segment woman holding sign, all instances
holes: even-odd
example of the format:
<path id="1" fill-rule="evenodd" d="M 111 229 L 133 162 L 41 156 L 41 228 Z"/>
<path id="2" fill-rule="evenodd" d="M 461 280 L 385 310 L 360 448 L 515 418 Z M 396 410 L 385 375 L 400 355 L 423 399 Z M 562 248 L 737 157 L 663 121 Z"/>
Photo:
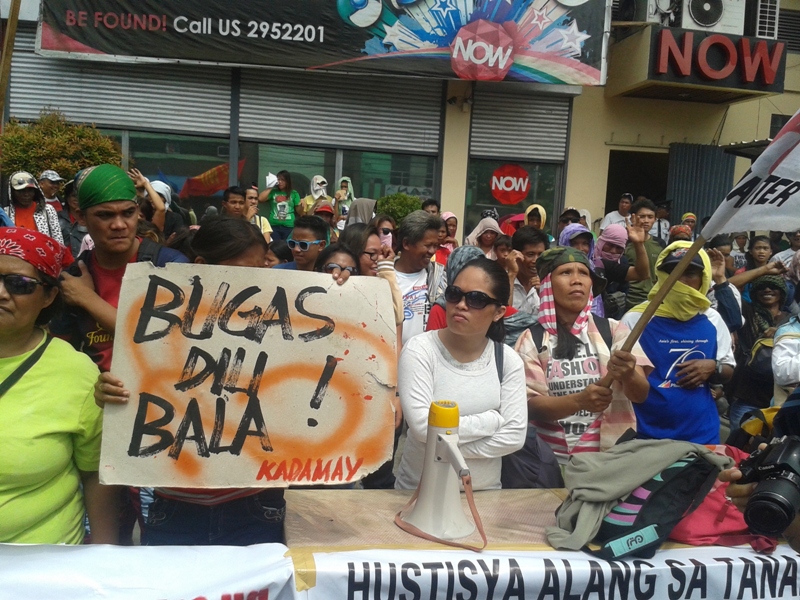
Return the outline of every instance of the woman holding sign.
<path id="1" fill-rule="evenodd" d="M 86 355 L 76 351 L 64 341 L 52 338 L 43 328 L 61 305 L 57 281 L 66 249 L 50 237 L 31 229 L 1 228 L 0 233 L 0 420 L 3 424 L 3 434 L 0 438 L 0 543 L 80 544 L 84 537 L 84 514 L 88 513 L 93 543 L 117 543 L 117 488 L 101 486 L 98 479 L 102 414 L 92 400 L 92 389 L 99 370 Z"/>

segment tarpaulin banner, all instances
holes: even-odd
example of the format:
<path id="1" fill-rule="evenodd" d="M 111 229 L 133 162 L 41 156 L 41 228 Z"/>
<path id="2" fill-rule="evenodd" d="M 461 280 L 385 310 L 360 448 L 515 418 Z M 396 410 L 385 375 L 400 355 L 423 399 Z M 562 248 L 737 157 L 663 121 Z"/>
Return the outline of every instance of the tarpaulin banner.
<path id="1" fill-rule="evenodd" d="M 355 600 L 383 600 L 387 598 L 438 598 L 450 600 L 506 600 L 510 598 L 533 600 L 626 599 L 630 600 L 725 599 L 751 600 L 793 598 L 798 596 L 798 555 L 787 546 L 780 546 L 773 556 L 758 554 L 749 549 L 713 547 L 661 550 L 651 559 L 633 558 L 615 561 L 596 559 L 587 554 L 574 552 L 485 551 L 479 554 L 466 551 L 409 551 L 377 550 L 314 554 L 315 577 L 298 570 L 298 579 L 307 590 L 309 600 L 344 598 Z"/>
<path id="2" fill-rule="evenodd" d="M 787 123 L 722 202 L 702 231 L 702 236 L 708 240 L 718 234 L 755 230 L 770 230 L 788 232 L 800 230 L 800 110 Z"/>
<path id="3" fill-rule="evenodd" d="M 43 598 L 67 598 L 71 600 L 96 600 L 100 598 L 124 600 L 292 600 L 296 597 L 292 560 L 284 556 L 288 549 L 282 544 L 264 544 L 245 547 L 209 546 L 186 547 L 182 546 L 150 547 L 12 545 L 0 544 L 0 600 L 13 600 Z"/>
<path id="4" fill-rule="evenodd" d="M 504 80 L 583 85 L 603 85 L 607 22 L 611 17 L 604 0 L 277 0 L 219 2 L 214 0 L 43 0 L 37 47 L 40 54 L 103 60 L 161 60 L 325 70 L 473 80 Z M 275 85 L 280 85 L 280 75 L 274 75 Z"/>
<path id="5" fill-rule="evenodd" d="M 395 395 L 397 355 L 394 315 L 389 284 L 383 279 L 355 276 L 338 286 L 329 274 L 175 263 L 160 269 L 141 262 L 127 267 L 120 294 L 112 369 L 132 393 L 128 403 L 105 406 L 100 471 L 102 483 L 187 488 L 244 488 L 355 482 L 391 458 L 394 438 L 393 400 Z"/>

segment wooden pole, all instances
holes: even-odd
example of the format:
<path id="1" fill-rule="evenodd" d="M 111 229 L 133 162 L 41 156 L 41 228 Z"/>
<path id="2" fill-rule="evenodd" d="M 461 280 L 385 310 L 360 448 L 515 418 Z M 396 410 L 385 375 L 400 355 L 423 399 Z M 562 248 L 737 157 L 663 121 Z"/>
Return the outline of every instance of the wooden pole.
<path id="1" fill-rule="evenodd" d="M 18 22 L 21 0 L 11 0 L 10 8 L 5 30 L 2 52 L 0 56 L 0 127 L 3 123 L 6 106 L 6 101 L 10 79 L 11 64 Z"/>
<path id="2" fill-rule="evenodd" d="M 681 260 L 675 267 L 644 311 L 620 349 L 627 352 L 631 351 L 656 311 L 672 288 L 688 267 L 692 260 L 703 247 L 706 241 L 700 234 Z M 599 381 L 598 385 L 610 388 L 612 380 L 608 374 Z"/>

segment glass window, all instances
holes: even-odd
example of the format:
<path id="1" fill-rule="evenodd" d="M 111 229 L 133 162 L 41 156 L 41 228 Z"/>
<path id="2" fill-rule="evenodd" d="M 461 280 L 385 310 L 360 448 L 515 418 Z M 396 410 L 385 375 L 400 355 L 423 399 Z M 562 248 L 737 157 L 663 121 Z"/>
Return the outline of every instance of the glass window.
<path id="1" fill-rule="evenodd" d="M 465 220 L 461 234 L 464 238 L 477 226 L 482 211 L 494 207 L 501 217 L 521 213 L 532 204 L 541 204 L 547 213 L 546 229 L 550 230 L 553 223 L 552 212 L 559 186 L 561 165 L 556 164 L 520 162 L 471 158 L 468 167 Z M 514 204 L 502 203 L 496 196 L 502 197 L 506 201 Z"/>
<path id="2" fill-rule="evenodd" d="M 343 154 L 342 175 L 350 177 L 353 182 L 356 197 L 378 198 L 395 193 L 405 193 L 423 198 L 433 197 L 436 157 L 356 151 L 345 150 Z"/>
<path id="3" fill-rule="evenodd" d="M 177 193 L 172 198 L 178 198 L 188 179 L 206 174 L 205 181 L 194 180 L 186 192 L 188 197 L 180 200 L 182 205 L 190 204 L 199 219 L 209 204 L 219 206 L 223 190 L 228 187 L 228 166 L 229 144 L 225 138 L 213 138 L 155 133 L 131 132 L 129 144 L 130 164 L 152 180 L 160 179 L 168 183 Z"/>

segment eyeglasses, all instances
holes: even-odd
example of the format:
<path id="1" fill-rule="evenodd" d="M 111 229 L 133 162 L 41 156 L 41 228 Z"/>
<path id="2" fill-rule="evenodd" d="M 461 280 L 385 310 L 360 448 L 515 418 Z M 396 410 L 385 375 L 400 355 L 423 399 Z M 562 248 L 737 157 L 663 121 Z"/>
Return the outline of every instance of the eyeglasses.
<path id="1" fill-rule="evenodd" d="M 286 243 L 291 250 L 298 248 L 304 252 L 308 251 L 311 246 L 320 244 L 324 240 L 308 241 L 297 241 L 292 239 L 288 239 Z"/>
<path id="2" fill-rule="evenodd" d="M 37 285 L 45 286 L 46 284 L 38 279 L 16 274 L 0 274 L 0 278 L 7 292 L 12 295 L 31 295 L 35 290 Z"/>
<path id="3" fill-rule="evenodd" d="M 380 252 L 378 251 L 369 252 L 364 250 L 363 254 L 367 256 L 368 256 L 371 261 L 377 262 L 379 257 L 380 257 Z"/>
<path id="4" fill-rule="evenodd" d="M 445 291 L 444 295 L 447 302 L 457 304 L 464 298 L 468 307 L 472 309 L 479 310 L 485 308 L 488 304 L 503 305 L 499 300 L 495 299 L 480 291 L 475 291 L 465 292 L 456 286 L 448 286 Z"/>
<path id="5" fill-rule="evenodd" d="M 393 233 L 394 231 L 393 229 L 389 228 L 380 228 L 379 231 L 384 235 L 389 235 Z"/>
<path id="6" fill-rule="evenodd" d="M 356 275 L 359 273 L 355 267 L 347 266 L 342 266 L 338 264 L 334 263 L 329 263 L 323 266 L 324 272 L 331 274 L 335 269 L 339 269 L 341 271 L 346 271 L 352 275 Z"/>

